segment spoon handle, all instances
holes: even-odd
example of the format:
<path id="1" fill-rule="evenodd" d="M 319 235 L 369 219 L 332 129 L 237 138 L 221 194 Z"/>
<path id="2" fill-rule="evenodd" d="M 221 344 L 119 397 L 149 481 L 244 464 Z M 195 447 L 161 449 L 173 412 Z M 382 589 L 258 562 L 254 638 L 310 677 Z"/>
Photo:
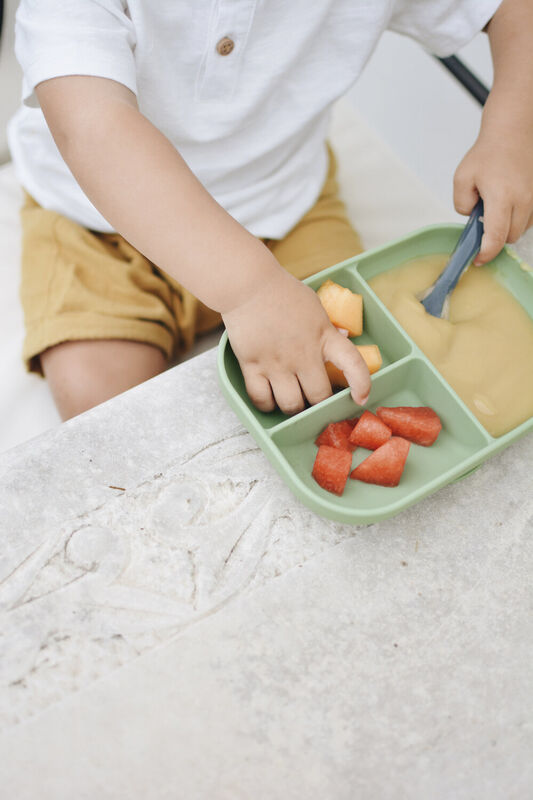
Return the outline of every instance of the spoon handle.
<path id="1" fill-rule="evenodd" d="M 483 202 L 480 198 L 474 208 L 445 269 L 435 283 L 431 292 L 422 302 L 427 312 L 439 317 L 446 296 L 454 289 L 460 277 L 473 258 L 479 251 L 484 230 L 482 218 L 483 214 Z"/>

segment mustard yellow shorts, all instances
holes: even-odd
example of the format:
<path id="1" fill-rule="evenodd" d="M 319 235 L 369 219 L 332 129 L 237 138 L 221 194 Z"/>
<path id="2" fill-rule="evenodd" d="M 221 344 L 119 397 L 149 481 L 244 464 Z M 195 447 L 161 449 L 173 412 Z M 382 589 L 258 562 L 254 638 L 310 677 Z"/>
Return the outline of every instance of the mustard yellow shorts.
<path id="1" fill-rule="evenodd" d="M 90 231 L 56 212 L 43 209 L 28 194 L 21 212 L 23 232 L 21 294 L 26 329 L 23 356 L 27 369 L 42 374 L 39 354 L 48 348 L 65 341 L 93 339 L 125 339 L 151 344 L 161 349 L 170 362 L 187 351 L 193 343 L 196 335 L 221 326 L 221 317 L 142 255 L 119 234 L 106 234 Z M 282 240 L 264 240 L 283 267 L 300 279 L 360 252 L 362 247 L 359 237 L 349 222 L 344 205 L 338 194 L 335 159 L 331 150 L 329 172 L 320 196 L 315 205 Z"/>

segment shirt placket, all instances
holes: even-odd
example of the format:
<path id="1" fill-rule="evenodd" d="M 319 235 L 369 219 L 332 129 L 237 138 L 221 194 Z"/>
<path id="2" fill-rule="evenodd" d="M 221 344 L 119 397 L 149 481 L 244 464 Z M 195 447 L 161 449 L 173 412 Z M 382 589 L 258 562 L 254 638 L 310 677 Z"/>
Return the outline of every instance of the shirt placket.
<path id="1" fill-rule="evenodd" d="M 197 85 L 197 99 L 201 101 L 227 101 L 233 96 L 238 83 L 243 57 L 255 10 L 258 0 L 216 0 L 209 29 L 207 46 Z"/>

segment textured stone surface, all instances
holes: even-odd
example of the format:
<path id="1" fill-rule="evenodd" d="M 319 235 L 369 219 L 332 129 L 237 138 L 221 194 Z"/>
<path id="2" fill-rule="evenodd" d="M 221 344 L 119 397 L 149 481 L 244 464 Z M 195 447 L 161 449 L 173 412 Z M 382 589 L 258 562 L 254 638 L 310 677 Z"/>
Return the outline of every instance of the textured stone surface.
<path id="1" fill-rule="evenodd" d="M 462 480 L 389 521 L 358 529 L 318 518 L 291 495 L 222 398 L 216 380 L 215 353 L 211 351 L 0 457 L 2 548 L 0 586 L 0 782 L 8 797 L 60 800 L 64 798 L 304 798 L 529 798 L 533 779 L 531 571 L 533 566 L 533 451 L 531 437 L 523 439 Z"/>

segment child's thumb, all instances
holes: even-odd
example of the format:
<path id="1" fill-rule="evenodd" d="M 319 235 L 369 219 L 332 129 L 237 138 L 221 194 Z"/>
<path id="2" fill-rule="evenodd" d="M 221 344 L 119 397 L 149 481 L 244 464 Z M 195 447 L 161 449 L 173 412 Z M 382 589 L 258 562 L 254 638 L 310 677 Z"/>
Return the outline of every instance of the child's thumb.
<path id="1" fill-rule="evenodd" d="M 469 215 L 479 198 L 479 194 L 477 190 L 473 175 L 465 168 L 460 165 L 456 171 L 454 176 L 453 187 L 453 192 L 454 206 L 457 212 L 463 215 Z"/>
<path id="2" fill-rule="evenodd" d="M 325 338 L 323 353 L 325 360 L 330 361 L 343 372 L 350 387 L 352 397 L 357 405 L 366 405 L 371 387 L 370 374 L 366 364 L 354 344 L 340 333 L 332 329 Z"/>

